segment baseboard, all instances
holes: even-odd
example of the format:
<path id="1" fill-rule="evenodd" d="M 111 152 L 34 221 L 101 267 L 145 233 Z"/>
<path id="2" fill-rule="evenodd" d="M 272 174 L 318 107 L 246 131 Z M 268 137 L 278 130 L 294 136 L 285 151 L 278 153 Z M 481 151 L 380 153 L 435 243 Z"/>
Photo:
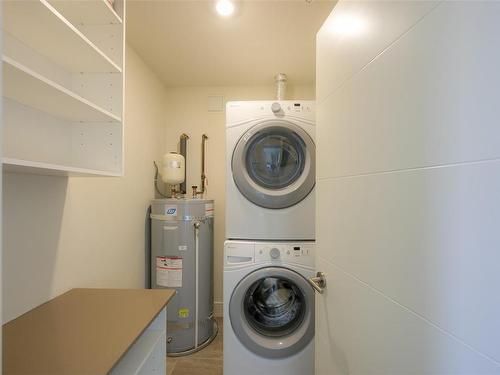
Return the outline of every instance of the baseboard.
<path id="1" fill-rule="evenodd" d="M 217 317 L 223 317 L 223 302 L 219 301 L 214 301 L 214 316 Z"/>

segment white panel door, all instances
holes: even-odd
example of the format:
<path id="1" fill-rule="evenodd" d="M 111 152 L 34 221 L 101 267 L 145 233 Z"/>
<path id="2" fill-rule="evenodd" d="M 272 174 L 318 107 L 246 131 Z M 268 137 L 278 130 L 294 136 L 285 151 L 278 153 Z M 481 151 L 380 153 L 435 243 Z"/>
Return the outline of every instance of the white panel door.
<path id="1" fill-rule="evenodd" d="M 500 2 L 340 1 L 317 35 L 317 269 L 326 273 L 327 289 L 316 300 L 316 374 L 321 375 L 453 375 L 500 374 L 500 295 L 496 290 L 500 284 L 500 50 Z"/>

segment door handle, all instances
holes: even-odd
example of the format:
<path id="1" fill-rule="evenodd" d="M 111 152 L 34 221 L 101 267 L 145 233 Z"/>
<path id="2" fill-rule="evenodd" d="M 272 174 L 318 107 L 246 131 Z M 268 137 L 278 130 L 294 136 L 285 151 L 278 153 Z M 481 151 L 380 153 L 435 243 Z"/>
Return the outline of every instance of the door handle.
<path id="1" fill-rule="evenodd" d="M 308 280 L 311 285 L 318 293 L 322 294 L 327 285 L 326 280 L 326 276 L 324 272 L 317 272 L 316 277 L 312 277 L 308 279 Z"/>

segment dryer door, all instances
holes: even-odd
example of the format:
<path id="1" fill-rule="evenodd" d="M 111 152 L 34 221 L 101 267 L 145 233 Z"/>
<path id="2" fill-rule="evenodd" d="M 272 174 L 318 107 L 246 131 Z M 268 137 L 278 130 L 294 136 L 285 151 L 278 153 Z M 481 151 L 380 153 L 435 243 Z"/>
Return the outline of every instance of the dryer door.
<path id="1" fill-rule="evenodd" d="M 270 120 L 256 125 L 247 131 L 239 140 L 234 150 L 232 160 L 232 171 L 234 180 L 240 192 L 249 200 L 256 205 L 267 208 L 276 209 L 284 208 L 295 205 L 307 196 L 315 186 L 315 146 L 313 140 L 301 127 L 284 120 Z"/>
<path id="2" fill-rule="evenodd" d="M 255 271 L 246 276 L 236 287 L 232 294 L 229 306 L 230 321 L 235 334 L 244 346 L 257 355 L 267 358 L 283 358 L 292 356 L 305 348 L 314 337 L 314 291 L 303 276 L 289 269 L 278 267 L 267 267 Z"/>

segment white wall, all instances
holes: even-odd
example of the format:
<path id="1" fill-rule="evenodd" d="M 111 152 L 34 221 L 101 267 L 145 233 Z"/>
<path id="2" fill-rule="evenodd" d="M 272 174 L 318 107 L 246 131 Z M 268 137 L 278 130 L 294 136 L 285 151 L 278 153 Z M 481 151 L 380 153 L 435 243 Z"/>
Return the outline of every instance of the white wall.
<path id="1" fill-rule="evenodd" d="M 125 145 L 125 178 L 82 177 L 71 178 L 10 174 L 4 174 L 3 241 L 3 318 L 5 323 L 39 304 L 74 287 L 105 287 L 140 288 L 145 286 L 145 228 L 146 210 L 153 195 L 153 172 L 152 161 L 159 158 L 164 149 L 166 116 L 166 91 L 155 76 L 132 49 L 127 46 L 126 61 Z"/>
<path id="2" fill-rule="evenodd" d="M 318 268 L 327 273 L 328 291 L 317 299 L 318 320 L 316 329 L 317 374 L 475 374 L 500 374 L 500 301 L 498 297 L 500 250 L 500 117 L 499 30 L 500 3 L 496 2 L 340 2 L 318 35 L 317 76 L 318 123 L 317 127 L 318 151 L 317 218 Z"/>
<path id="3" fill-rule="evenodd" d="M 3 237 L 2 228 L 2 206 L 3 204 L 0 200 L 0 322 L 4 321 L 3 320 L 2 309 L 2 302 L 3 298 L 2 293 L 3 277 L 2 268 L 3 256 L 2 235 Z M 3 123 L 4 122 L 0 121 L 0 155 L 4 154 L 3 153 Z M 2 333 L 0 331 L 0 365 L 2 365 L 3 345 Z M 0 160 L 0 197 L 2 194 L 2 188 L 3 172 L 2 173 L 3 166 Z M 3 74 L 4 73 L 0 72 L 0 94 L 2 94 L 3 82 Z M 2 28 L 3 17 L 2 14 L 2 10 L 0 7 L 0 28 Z M 3 118 L 3 107 L 0 103 L 0 118 Z M 0 43 L 0 52 L 4 51 L 3 50 L 3 39 Z"/>
<path id="4" fill-rule="evenodd" d="M 188 142 L 187 188 L 189 192 L 192 185 L 200 185 L 201 163 L 201 134 L 206 133 L 209 137 L 207 144 L 207 150 L 206 173 L 208 177 L 208 197 L 215 199 L 215 230 L 214 261 L 215 265 L 214 276 L 215 280 L 214 293 L 216 314 L 222 314 L 222 274 L 224 233 L 225 191 L 225 112 L 208 112 L 208 96 L 224 96 L 224 101 L 239 100 L 271 100 L 275 98 L 275 88 L 271 86 L 257 86 L 199 87 L 168 88 L 167 96 L 168 121 L 166 133 L 166 151 L 177 151 L 179 135 L 186 132 L 191 138 Z M 288 87 L 287 98 L 308 99 L 314 99 L 314 86 L 304 86 Z"/>

